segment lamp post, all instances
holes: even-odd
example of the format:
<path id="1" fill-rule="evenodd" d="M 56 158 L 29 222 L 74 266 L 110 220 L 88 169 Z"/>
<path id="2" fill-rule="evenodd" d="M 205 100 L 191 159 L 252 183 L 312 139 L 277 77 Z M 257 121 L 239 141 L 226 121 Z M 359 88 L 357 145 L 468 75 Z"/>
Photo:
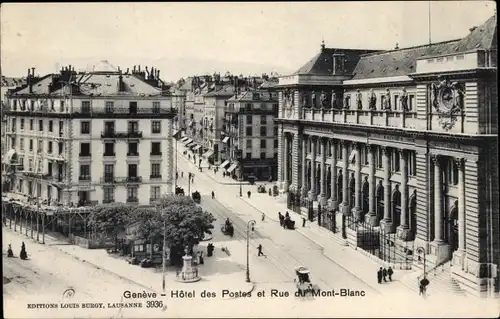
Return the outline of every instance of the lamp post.
<path id="1" fill-rule="evenodd" d="M 254 225 L 255 227 L 256 221 L 254 220 L 250 220 L 247 224 L 247 239 L 246 246 L 247 250 L 246 259 L 246 282 L 250 282 L 250 278 L 249 261 L 249 247 L 250 229 L 251 225 L 253 230 Z"/>
<path id="2" fill-rule="evenodd" d="M 243 173 L 242 156 L 242 150 L 238 149 L 236 150 L 237 154 L 237 158 L 239 163 L 239 196 L 242 197 L 242 185 Z"/>
<path id="3" fill-rule="evenodd" d="M 419 255 L 423 255 L 423 260 L 424 264 L 423 269 L 424 267 L 424 278 L 426 278 L 426 253 L 424 248 L 422 247 L 418 247 L 417 250 L 416 250 Z"/>

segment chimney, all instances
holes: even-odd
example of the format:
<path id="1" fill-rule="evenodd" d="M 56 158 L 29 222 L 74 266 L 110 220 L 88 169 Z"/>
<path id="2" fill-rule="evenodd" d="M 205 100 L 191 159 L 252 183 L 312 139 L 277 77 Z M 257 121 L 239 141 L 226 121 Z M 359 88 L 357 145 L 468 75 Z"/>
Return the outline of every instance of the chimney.
<path id="1" fill-rule="evenodd" d="M 397 41 L 394 49 L 396 50 L 399 50 L 399 45 Z"/>
<path id="2" fill-rule="evenodd" d="M 132 74 L 135 74 L 136 70 L 136 65 L 134 65 L 133 68 Z"/>
<path id="3" fill-rule="evenodd" d="M 141 67 L 142 66 L 138 65 L 138 72 L 141 72 Z"/>
<path id="4" fill-rule="evenodd" d="M 127 68 L 126 73 L 127 74 L 129 74 L 129 68 Z"/>
<path id="5" fill-rule="evenodd" d="M 72 71 L 72 65 L 69 65 L 69 71 Z"/>
<path id="6" fill-rule="evenodd" d="M 160 79 L 160 70 L 157 70 L 157 78 Z"/>
<path id="7" fill-rule="evenodd" d="M 33 93 L 33 82 L 34 72 L 34 68 L 31 68 L 31 72 L 30 74 L 30 69 L 28 69 L 28 76 L 27 80 L 29 88 L 29 93 Z"/>
<path id="8" fill-rule="evenodd" d="M 149 77 L 149 73 L 148 68 L 146 65 L 145 70 L 147 77 Z"/>

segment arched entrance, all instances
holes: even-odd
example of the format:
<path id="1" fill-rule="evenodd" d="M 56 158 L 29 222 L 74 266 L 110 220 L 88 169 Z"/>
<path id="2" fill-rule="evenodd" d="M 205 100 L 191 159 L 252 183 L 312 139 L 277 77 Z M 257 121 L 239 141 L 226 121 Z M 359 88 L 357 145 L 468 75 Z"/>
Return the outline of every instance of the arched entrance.
<path id="1" fill-rule="evenodd" d="M 458 201 L 455 201 L 453 206 L 450 209 L 449 215 L 447 221 L 447 225 L 446 230 L 448 234 L 448 244 L 450 245 L 451 251 L 452 252 L 456 251 L 458 248 Z"/>
<path id="2" fill-rule="evenodd" d="M 410 240 L 414 240 L 414 239 L 416 235 L 417 228 L 416 213 L 416 191 L 415 189 L 409 201 L 409 218 L 407 219 L 409 222 L 409 228 L 411 231 L 411 236 Z"/>
<path id="3" fill-rule="evenodd" d="M 339 170 L 337 180 L 337 199 L 339 203 L 342 203 L 343 199 L 343 179 L 342 170 Z"/>
<path id="4" fill-rule="evenodd" d="M 394 190 L 392 194 L 391 206 L 391 215 L 394 228 L 400 225 L 401 217 L 401 193 L 399 190 L 399 185 L 396 185 Z"/>
<path id="5" fill-rule="evenodd" d="M 362 204 L 363 218 L 369 210 L 369 183 L 367 178 L 365 175 L 365 178 L 363 182 L 362 191 Z"/>
<path id="6" fill-rule="evenodd" d="M 376 208 L 377 222 L 379 222 L 383 219 L 384 213 L 384 188 L 382 184 L 382 181 L 380 180 L 376 190 Z"/>

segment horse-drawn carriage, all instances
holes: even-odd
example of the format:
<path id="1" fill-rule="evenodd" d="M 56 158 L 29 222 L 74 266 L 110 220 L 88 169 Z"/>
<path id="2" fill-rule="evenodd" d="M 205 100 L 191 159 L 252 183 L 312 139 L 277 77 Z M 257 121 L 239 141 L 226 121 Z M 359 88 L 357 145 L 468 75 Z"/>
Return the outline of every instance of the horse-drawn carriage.
<path id="1" fill-rule="evenodd" d="M 194 202 L 199 204 L 201 201 L 201 196 L 199 192 L 197 191 L 196 191 L 192 193 L 192 198 Z"/>
<path id="2" fill-rule="evenodd" d="M 177 186 L 175 189 L 175 195 L 180 195 L 184 196 L 185 192 L 184 194 L 184 189 L 180 187 Z"/>
<path id="3" fill-rule="evenodd" d="M 232 223 L 228 220 L 221 226 L 221 230 L 224 235 L 228 235 L 231 237 L 233 237 L 234 233 L 234 227 Z"/>
<path id="4" fill-rule="evenodd" d="M 266 189 L 265 185 L 259 185 L 257 188 L 257 192 L 260 193 L 266 193 Z"/>
<path id="5" fill-rule="evenodd" d="M 300 294 L 305 294 L 314 290 L 313 285 L 310 280 L 310 275 L 309 277 L 310 272 L 308 268 L 302 266 L 295 269 L 297 277 L 294 281 Z"/>

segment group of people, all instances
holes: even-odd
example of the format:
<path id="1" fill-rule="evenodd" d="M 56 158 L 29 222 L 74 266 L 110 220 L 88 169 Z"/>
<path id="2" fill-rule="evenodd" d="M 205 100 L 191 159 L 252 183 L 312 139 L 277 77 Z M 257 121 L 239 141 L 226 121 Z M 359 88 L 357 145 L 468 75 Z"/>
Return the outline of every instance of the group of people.
<path id="1" fill-rule="evenodd" d="M 389 265 L 388 269 L 381 267 L 380 268 L 377 273 L 377 279 L 379 284 L 382 284 L 382 281 L 385 282 L 389 281 L 392 282 L 392 276 L 394 273 L 393 269 Z"/>
<path id="2" fill-rule="evenodd" d="M 278 212 L 278 214 L 280 225 L 281 226 L 285 229 L 290 228 L 288 229 L 293 229 L 294 227 L 294 221 L 292 220 L 291 219 L 289 214 L 288 211 L 284 214 L 286 215 L 282 215 L 281 212 Z"/>
<path id="3" fill-rule="evenodd" d="M 22 260 L 26 260 L 27 259 L 27 255 L 26 248 L 24 242 L 22 242 L 21 248 L 20 257 Z M 11 244 L 9 244 L 8 249 L 8 257 L 14 257 L 14 255 Z"/>

